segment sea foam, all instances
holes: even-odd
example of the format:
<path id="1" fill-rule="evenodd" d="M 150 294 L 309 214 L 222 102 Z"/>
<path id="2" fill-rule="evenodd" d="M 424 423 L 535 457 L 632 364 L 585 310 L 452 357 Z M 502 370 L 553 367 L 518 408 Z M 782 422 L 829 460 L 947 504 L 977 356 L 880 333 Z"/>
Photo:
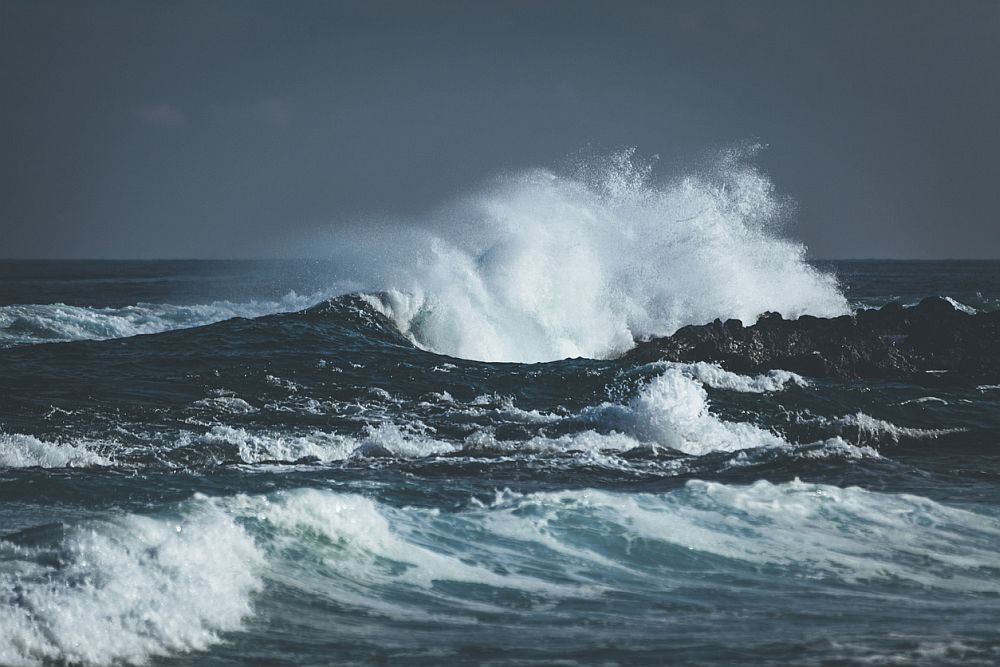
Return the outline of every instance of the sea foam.
<path id="1" fill-rule="evenodd" d="M 731 563 L 781 567 L 782 576 L 810 579 L 838 579 L 849 582 L 878 581 L 902 582 L 923 591 L 924 587 L 995 594 L 1000 588 L 982 569 L 996 570 L 995 548 L 1000 536 L 1000 523 L 996 518 L 942 505 L 927 498 L 904 494 L 890 494 L 796 481 L 775 484 L 761 480 L 746 487 L 694 480 L 680 490 L 665 494 L 622 494 L 591 490 L 528 494 L 500 494 L 491 508 L 501 512 L 487 514 L 482 520 L 492 531 L 531 538 L 544 543 L 566 540 L 577 526 L 588 526 L 598 533 L 615 534 L 621 530 L 632 540 L 640 539 L 678 547 L 688 552 L 720 557 Z M 658 579 L 669 586 L 668 560 L 648 564 L 664 575 Z M 630 560 L 627 552 L 609 560 Z"/>
<path id="2" fill-rule="evenodd" d="M 617 493 L 588 488 L 525 494 L 499 490 L 491 503 L 477 498 L 446 511 L 427 507 L 399 506 L 362 495 L 319 488 L 289 489 L 266 495 L 197 496 L 181 504 L 174 517 L 130 515 L 60 529 L 44 527 L 0 540 L 0 664 L 144 664 L 154 657 L 204 649 L 243 627 L 265 587 L 276 600 L 289 591 L 302 600 L 318 599 L 348 622 L 323 625 L 332 642 L 371 638 L 372 624 L 420 621 L 412 635 L 379 634 L 380 641 L 394 646 L 446 628 L 483 628 L 476 622 L 503 612 L 506 624 L 552 624 L 553 631 L 566 625 L 562 601 L 585 599 L 599 627 L 616 631 L 649 616 L 607 614 L 623 598 L 636 610 L 671 599 L 686 600 L 693 589 L 754 595 L 762 572 L 775 572 L 804 594 L 870 600 L 870 585 L 891 586 L 896 601 L 926 603 L 928 591 L 960 593 L 964 602 L 994 598 L 1000 591 L 996 578 L 1000 524 L 996 517 L 944 505 L 923 497 L 795 481 L 737 486 L 696 480 L 666 493 Z"/>
<path id="3" fill-rule="evenodd" d="M 728 452 L 761 447 L 788 446 L 788 442 L 771 432 L 746 422 L 732 422 L 724 420 L 711 413 L 707 393 L 702 383 L 688 375 L 682 366 L 667 368 L 639 390 L 633 398 L 624 404 L 607 403 L 584 409 L 580 416 L 599 424 L 602 428 L 614 428 L 611 440 L 620 446 L 623 442 L 618 434 L 625 434 L 639 443 L 650 443 L 694 455 L 701 455 L 717 451 Z M 748 382 L 753 379 L 733 375 Z"/>
<path id="4" fill-rule="evenodd" d="M 13 468 L 36 467 L 50 468 L 79 467 L 111 464 L 110 459 L 99 451 L 110 449 L 106 444 L 90 441 L 62 442 L 45 441 L 30 435 L 0 433 L 0 468 Z"/>
<path id="5" fill-rule="evenodd" d="M 765 393 L 782 391 L 791 384 L 800 387 L 809 387 L 809 382 L 799 374 L 781 369 L 773 369 L 764 374 L 752 376 L 743 375 L 724 370 L 719 364 L 704 362 L 686 363 L 664 362 L 656 362 L 649 367 L 676 368 L 712 388 L 743 393 Z"/>
<path id="6" fill-rule="evenodd" d="M 21 546 L 16 541 L 0 540 L 0 663 L 7 665 L 47 664 L 51 662 L 93 664 L 144 663 L 154 656 L 203 649 L 218 641 L 220 632 L 238 629 L 251 611 L 251 594 L 262 585 L 257 573 L 263 557 L 252 540 L 234 520 L 208 501 L 195 500 L 185 515 L 174 520 L 131 515 L 69 528 L 62 538 L 47 546 Z"/>

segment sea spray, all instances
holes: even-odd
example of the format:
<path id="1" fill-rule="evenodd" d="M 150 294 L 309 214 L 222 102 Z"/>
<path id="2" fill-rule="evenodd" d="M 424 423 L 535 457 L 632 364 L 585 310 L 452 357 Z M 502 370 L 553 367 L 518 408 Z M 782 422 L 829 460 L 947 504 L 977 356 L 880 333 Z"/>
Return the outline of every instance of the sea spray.
<path id="1" fill-rule="evenodd" d="M 636 159 L 632 149 L 576 167 L 570 176 L 539 168 L 511 174 L 431 215 L 429 220 L 412 224 L 403 240 L 373 228 L 363 242 L 344 245 L 334 254 L 365 275 L 351 278 L 383 293 L 377 303 L 416 344 L 437 352 L 478 360 L 532 362 L 572 357 L 609 358 L 627 351 L 638 338 L 670 334 L 681 326 L 732 317 L 751 322 L 768 309 L 792 318 L 804 314 L 833 317 L 850 311 L 834 277 L 808 265 L 805 246 L 780 236 L 789 208 L 775 193 L 769 179 L 749 163 L 754 149 L 727 151 L 710 170 L 669 180 L 656 180 L 652 165 Z"/>

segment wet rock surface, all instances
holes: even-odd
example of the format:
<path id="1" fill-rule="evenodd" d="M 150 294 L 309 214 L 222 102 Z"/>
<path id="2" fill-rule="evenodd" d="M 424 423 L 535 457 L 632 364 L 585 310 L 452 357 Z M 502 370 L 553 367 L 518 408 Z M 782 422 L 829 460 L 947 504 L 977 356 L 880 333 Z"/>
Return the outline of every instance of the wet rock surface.
<path id="1" fill-rule="evenodd" d="M 738 320 L 716 321 L 703 325 L 683 327 L 669 337 L 655 338 L 641 343 L 625 356 L 632 361 L 716 362 L 728 370 L 742 373 L 786 369 L 808 376 L 847 379 L 896 379 L 921 382 L 941 382 L 969 384 L 1000 382 L 1000 311 L 970 314 L 957 309 L 949 300 L 932 296 L 911 307 L 891 303 L 879 309 L 865 310 L 835 318 L 802 317 L 788 321 L 777 313 L 764 313 L 754 325 L 746 326 Z"/>

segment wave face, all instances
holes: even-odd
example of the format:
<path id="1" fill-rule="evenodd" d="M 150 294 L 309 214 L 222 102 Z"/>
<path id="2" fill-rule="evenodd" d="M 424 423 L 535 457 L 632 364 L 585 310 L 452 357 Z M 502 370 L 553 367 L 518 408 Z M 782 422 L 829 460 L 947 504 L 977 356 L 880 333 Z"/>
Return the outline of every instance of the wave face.
<path id="1" fill-rule="evenodd" d="M 355 276 L 360 283 L 388 293 L 380 302 L 385 312 L 422 347 L 445 354 L 476 360 L 533 362 L 576 357 L 609 358 L 627 351 L 637 338 L 671 334 L 680 326 L 733 317 L 750 321 L 769 309 L 793 318 L 803 314 L 832 317 L 849 311 L 833 275 L 816 270 L 805 261 L 805 247 L 780 235 L 789 211 L 766 177 L 747 163 L 753 151 L 731 151 L 705 172 L 664 182 L 654 180 L 652 164 L 641 163 L 630 150 L 584 163 L 567 176 L 539 168 L 509 175 L 485 190 L 434 213 L 432 222 L 387 237 L 376 233 L 354 244 L 342 263 L 370 267 L 371 276 Z"/>
<path id="2" fill-rule="evenodd" d="M 63 529 L 56 526 L 24 536 L 14 535 L 0 542 L 0 662 L 9 665 L 47 664 L 53 662 L 79 664 L 142 664 L 152 657 L 206 648 L 218 642 L 220 632 L 238 629 L 251 611 L 250 595 L 261 588 L 255 571 L 262 559 L 252 539 L 224 513 L 200 503 L 193 512 L 167 519 L 133 515 Z"/>

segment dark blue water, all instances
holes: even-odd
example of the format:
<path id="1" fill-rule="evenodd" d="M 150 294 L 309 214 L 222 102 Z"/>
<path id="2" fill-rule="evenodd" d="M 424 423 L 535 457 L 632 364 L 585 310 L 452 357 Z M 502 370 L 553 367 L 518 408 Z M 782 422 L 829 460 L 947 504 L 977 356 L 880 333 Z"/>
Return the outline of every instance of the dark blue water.
<path id="1" fill-rule="evenodd" d="M 780 373 L 744 378 L 710 365 L 631 365 L 615 359 L 578 358 L 537 364 L 472 361 L 428 351 L 441 348 L 400 329 L 389 308 L 376 297 L 338 296 L 335 264 L 320 262 L 3 262 L 0 270 L 0 535 L 0 664 L 86 663 L 91 664 L 660 664 L 705 665 L 997 664 L 1000 654 L 1000 387 L 933 388 L 896 383 L 833 382 Z M 972 310 L 1000 306 L 1000 262 L 865 262 L 822 263 L 854 307 L 943 295 Z"/>

